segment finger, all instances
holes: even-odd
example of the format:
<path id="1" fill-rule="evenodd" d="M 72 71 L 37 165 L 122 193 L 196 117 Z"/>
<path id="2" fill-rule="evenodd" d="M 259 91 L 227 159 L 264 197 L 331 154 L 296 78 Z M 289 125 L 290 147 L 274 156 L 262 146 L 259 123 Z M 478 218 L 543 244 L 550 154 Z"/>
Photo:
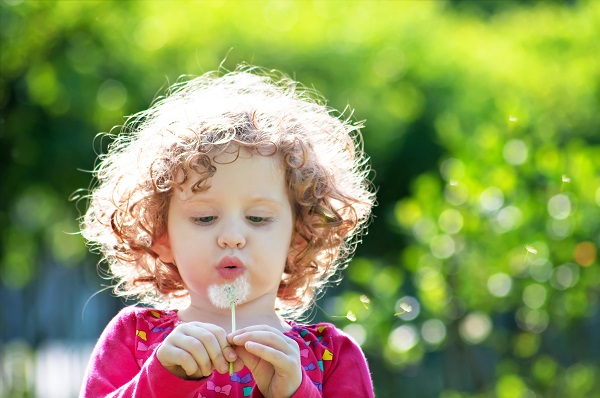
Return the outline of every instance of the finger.
<path id="1" fill-rule="evenodd" d="M 159 361 L 165 368 L 169 369 L 179 377 L 183 377 L 181 370 L 188 376 L 194 376 L 199 369 L 196 361 L 190 353 L 185 350 L 170 344 L 162 344 L 157 353 L 157 357 Z"/>
<path id="2" fill-rule="evenodd" d="M 293 367 L 296 363 L 290 356 L 283 352 L 270 346 L 257 343 L 253 341 L 247 341 L 244 346 L 249 353 L 254 355 L 273 365 L 274 368 L 279 369 L 289 369 Z"/>
<path id="3" fill-rule="evenodd" d="M 245 333 L 249 332 L 260 331 L 267 331 L 278 334 L 284 336 L 284 334 L 279 330 L 273 327 L 265 325 L 253 325 L 255 326 L 250 326 L 245 328 L 239 329 L 234 332 L 231 333 L 227 336 L 234 336 Z"/>
<path id="4" fill-rule="evenodd" d="M 299 349 L 297 343 L 291 339 L 280 333 L 274 333 L 270 331 L 256 331 L 248 332 L 234 336 L 233 336 L 232 340 L 235 345 L 239 345 L 241 346 L 250 341 L 265 345 L 291 354 L 293 352 L 298 352 L 299 356 Z"/>
<path id="5" fill-rule="evenodd" d="M 236 361 L 237 357 L 236 350 L 235 352 L 234 348 L 230 346 L 229 344 L 224 347 L 222 347 L 222 352 L 224 357 L 226 361 L 231 362 L 232 362 Z"/>
<path id="6" fill-rule="evenodd" d="M 237 372 L 243 369 L 246 365 L 242 357 L 241 356 L 237 356 L 235 361 L 233 361 L 233 371 L 236 372 Z"/>
<path id="7" fill-rule="evenodd" d="M 188 347 L 190 352 L 199 365 L 204 376 L 209 376 L 212 372 L 213 368 L 222 373 L 228 372 L 228 362 L 224 359 L 223 350 L 218 338 L 215 334 L 219 331 L 212 331 L 199 327 L 188 330 L 187 335 L 186 347 Z M 223 331 L 221 338 L 226 346 L 225 332 Z"/>

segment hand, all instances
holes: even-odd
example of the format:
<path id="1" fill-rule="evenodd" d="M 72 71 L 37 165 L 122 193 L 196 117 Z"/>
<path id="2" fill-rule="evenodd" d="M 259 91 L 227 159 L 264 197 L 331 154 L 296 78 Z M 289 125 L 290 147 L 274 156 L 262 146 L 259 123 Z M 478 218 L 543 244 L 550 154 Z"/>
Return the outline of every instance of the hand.
<path id="1" fill-rule="evenodd" d="M 300 358 L 300 350 L 297 343 L 284 335 L 280 330 L 264 325 L 259 325 L 238 330 L 228 336 L 228 341 L 233 344 L 236 352 L 243 362 L 250 370 L 259 389 L 266 398 L 275 398 L 290 397 L 300 386 L 302 379 L 302 374 Z"/>
<path id="2" fill-rule="evenodd" d="M 210 376 L 215 368 L 219 373 L 226 373 L 230 369 L 227 360 L 234 362 L 238 356 L 228 342 L 225 330 L 216 325 L 197 322 L 179 324 L 167 337 L 157 350 L 157 357 L 160 362 L 169 372 L 178 377 L 186 379 L 197 379 Z"/>

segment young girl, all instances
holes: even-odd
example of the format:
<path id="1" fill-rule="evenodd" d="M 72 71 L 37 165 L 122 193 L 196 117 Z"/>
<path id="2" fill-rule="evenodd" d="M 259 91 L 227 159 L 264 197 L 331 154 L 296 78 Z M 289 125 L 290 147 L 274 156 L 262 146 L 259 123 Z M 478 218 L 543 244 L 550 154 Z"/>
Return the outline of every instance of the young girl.
<path id="1" fill-rule="evenodd" d="M 247 66 L 221 76 L 213 72 L 176 85 L 148 110 L 131 118 L 97 167 L 98 186 L 90 194 L 90 204 L 82 225 L 83 236 L 104 256 L 117 283 L 117 294 L 136 298 L 154 308 L 133 307 L 122 310 L 108 325 L 94 349 L 80 397 L 373 397 L 373 388 L 367 364 L 360 347 L 348 336 L 328 322 L 304 326 L 292 320 L 308 310 L 329 279 L 351 258 L 359 235 L 368 220 L 375 197 L 368 180 L 369 169 L 360 138 L 360 126 L 338 116 L 297 83 L 284 76 L 273 76 Z"/>

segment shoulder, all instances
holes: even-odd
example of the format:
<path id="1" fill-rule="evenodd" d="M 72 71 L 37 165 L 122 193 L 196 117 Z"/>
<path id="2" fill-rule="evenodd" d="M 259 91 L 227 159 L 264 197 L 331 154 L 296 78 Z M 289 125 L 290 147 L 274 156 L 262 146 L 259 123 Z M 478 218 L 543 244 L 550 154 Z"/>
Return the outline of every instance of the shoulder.
<path id="1" fill-rule="evenodd" d="M 134 306 L 128 306 L 121 309 L 115 318 L 120 320 L 147 319 L 177 319 L 177 311 L 173 310 L 162 310 L 153 308 Z"/>
<path id="2" fill-rule="evenodd" d="M 349 339 L 353 340 L 351 336 L 341 330 L 331 323 L 325 322 L 304 325 L 293 322 L 288 322 L 292 328 L 288 333 L 292 335 L 296 334 L 303 337 L 313 338 L 317 340 L 328 339 Z"/>
<path id="3" fill-rule="evenodd" d="M 132 307 L 134 306 L 121 309 L 118 314 L 114 317 L 109 325 L 111 329 L 141 330 L 148 331 L 156 330 L 158 328 L 164 329 L 170 327 L 174 327 L 179 320 L 176 311 L 168 310 L 160 310 L 152 308 L 140 307 Z"/>
<path id="4" fill-rule="evenodd" d="M 320 351 L 327 357 L 331 355 L 335 352 L 350 350 L 362 352 L 357 342 L 349 335 L 332 324 L 324 322 L 307 325 L 300 325 L 290 321 L 291 330 L 285 334 L 293 338 L 298 337 L 302 339 L 307 348 L 311 348 L 316 351 Z"/>

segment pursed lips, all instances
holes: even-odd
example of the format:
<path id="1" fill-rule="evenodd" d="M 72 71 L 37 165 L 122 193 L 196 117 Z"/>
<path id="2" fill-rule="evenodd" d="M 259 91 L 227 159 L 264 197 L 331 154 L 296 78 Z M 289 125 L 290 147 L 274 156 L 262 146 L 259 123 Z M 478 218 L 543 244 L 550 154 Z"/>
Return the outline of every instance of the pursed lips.
<path id="1" fill-rule="evenodd" d="M 217 271 L 223 279 L 231 280 L 235 279 L 241 275 L 245 272 L 245 267 L 241 260 L 234 256 L 227 256 L 222 258 L 217 265 Z"/>

